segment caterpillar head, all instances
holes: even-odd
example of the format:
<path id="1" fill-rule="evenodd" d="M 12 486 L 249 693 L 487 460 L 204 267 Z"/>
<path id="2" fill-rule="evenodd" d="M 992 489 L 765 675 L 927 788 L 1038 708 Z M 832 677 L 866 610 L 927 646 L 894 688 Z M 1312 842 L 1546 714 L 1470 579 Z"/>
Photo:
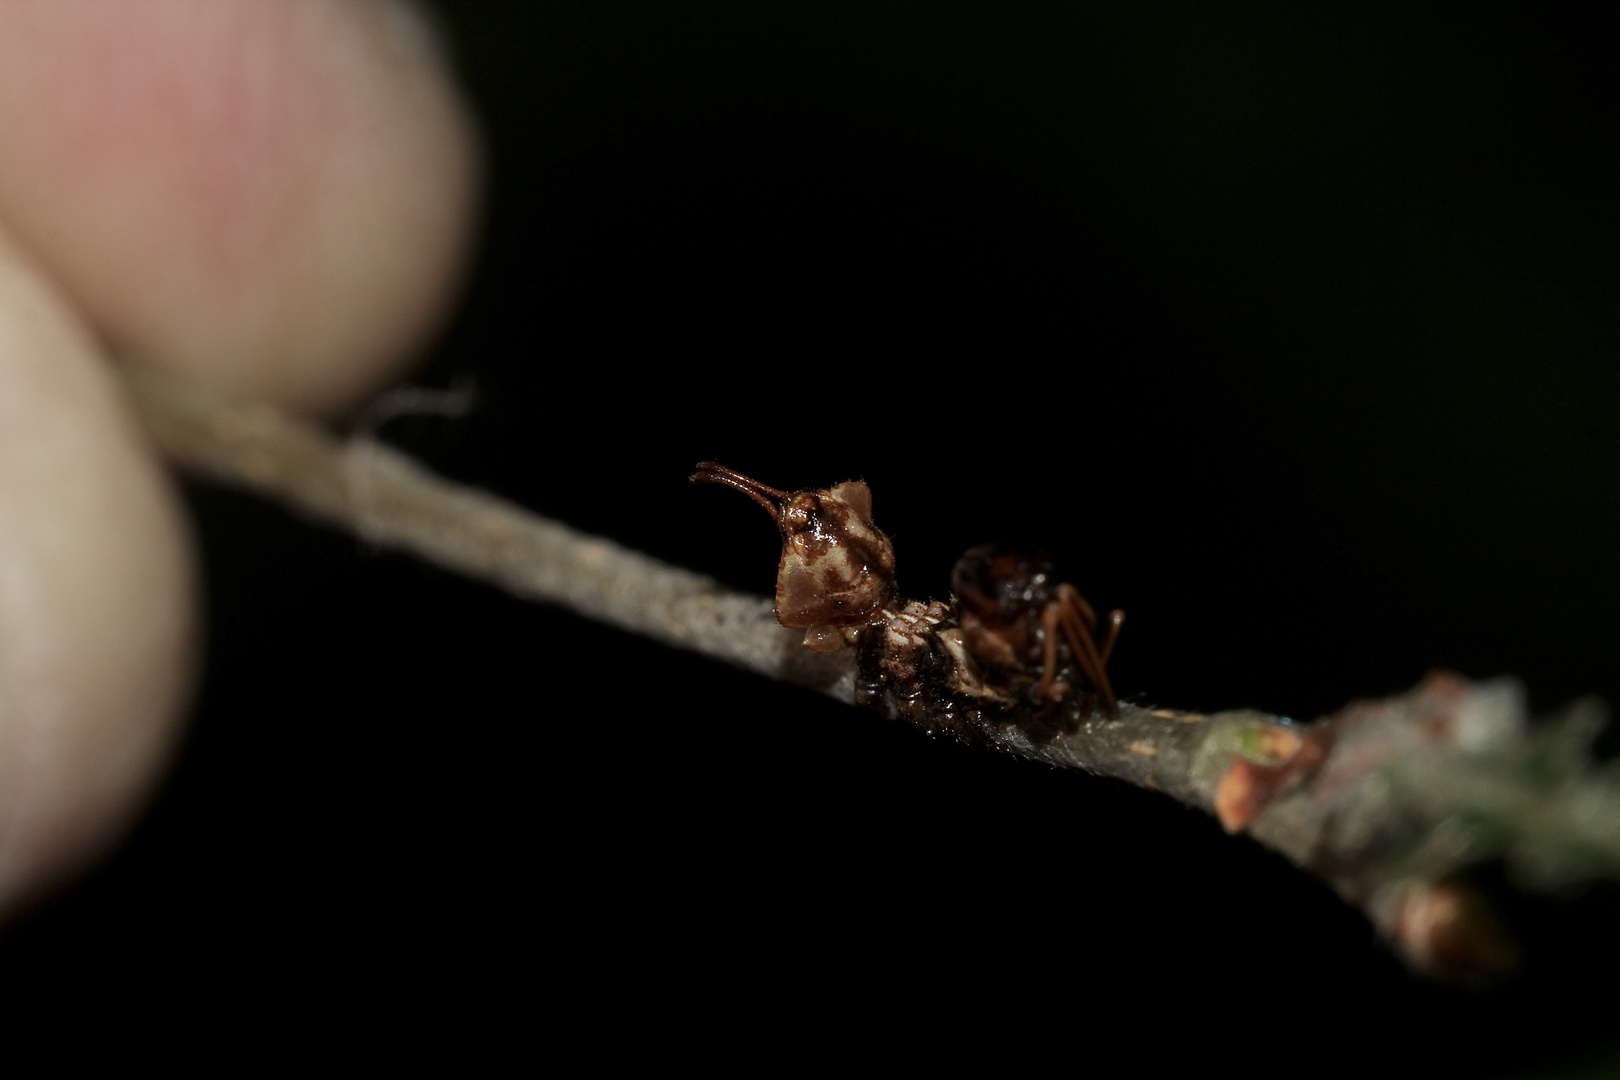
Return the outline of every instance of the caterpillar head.
<path id="1" fill-rule="evenodd" d="M 784 541 L 777 579 L 775 613 L 782 626 L 807 629 L 805 643 L 819 651 L 835 651 L 851 641 L 853 630 L 873 620 L 896 599 L 892 542 L 872 522 L 871 492 L 863 481 L 847 481 L 822 490 L 778 491 L 711 461 L 699 464 L 692 481 L 723 484 L 743 492 L 773 515 Z"/>

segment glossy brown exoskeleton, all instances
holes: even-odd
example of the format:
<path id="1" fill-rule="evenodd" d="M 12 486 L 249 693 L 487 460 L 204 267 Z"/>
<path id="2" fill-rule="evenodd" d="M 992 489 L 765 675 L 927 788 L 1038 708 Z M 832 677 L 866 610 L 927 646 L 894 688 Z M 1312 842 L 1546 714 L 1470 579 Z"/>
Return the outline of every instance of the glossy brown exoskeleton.
<path id="1" fill-rule="evenodd" d="M 804 644 L 821 652 L 857 645 L 856 701 L 930 728 L 970 737 L 995 724 L 1015 724 L 1038 741 L 1077 729 L 1080 718 L 1091 713 L 1095 694 L 1111 716 L 1117 707 L 1105 668 L 1124 618 L 1122 611 L 1111 612 L 1103 638 L 1093 609 L 1071 584 L 1053 582 L 1050 563 L 1039 553 L 1001 546 L 978 547 L 965 554 L 952 573 L 953 603 L 897 600 L 892 543 L 872 522 L 870 489 L 861 481 L 847 481 L 824 490 L 780 491 L 712 462 L 700 463 L 692 481 L 724 484 L 746 494 L 770 512 L 784 538 L 776 589 L 776 616 L 781 625 L 806 629 Z"/>
<path id="2" fill-rule="evenodd" d="M 714 462 L 701 462 L 691 481 L 726 484 L 750 497 L 772 514 L 784 540 L 777 579 L 775 613 L 782 626 L 806 629 L 804 644 L 817 651 L 832 652 L 853 643 L 859 628 L 876 620 L 895 599 L 893 544 L 872 522 L 871 493 L 864 481 L 847 481 L 824 490 L 779 491 Z"/>

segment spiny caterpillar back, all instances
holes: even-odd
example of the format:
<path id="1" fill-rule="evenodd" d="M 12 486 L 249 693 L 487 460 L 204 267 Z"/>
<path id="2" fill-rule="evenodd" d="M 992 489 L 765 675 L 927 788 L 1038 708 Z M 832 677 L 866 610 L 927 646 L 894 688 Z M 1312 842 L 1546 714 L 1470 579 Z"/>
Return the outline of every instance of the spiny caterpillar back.
<path id="1" fill-rule="evenodd" d="M 1090 605 L 1071 584 L 1054 582 L 1050 563 L 1040 551 L 991 544 L 968 551 L 953 569 L 951 603 L 899 601 L 894 582 L 895 559 L 891 542 L 873 523 L 871 493 L 864 481 L 846 481 L 826 489 L 783 492 L 713 462 L 702 462 L 691 480 L 726 485 L 747 495 L 771 514 L 783 539 L 776 586 L 776 617 L 783 626 L 805 629 L 804 645 L 824 653 L 857 646 L 856 701 L 928 728 L 973 738 L 989 725 L 1017 725 L 1037 741 L 1075 731 L 1099 698 L 1110 717 L 1118 708 L 1105 670 L 1124 618 L 1123 611 L 1111 611 L 1104 630 Z"/>

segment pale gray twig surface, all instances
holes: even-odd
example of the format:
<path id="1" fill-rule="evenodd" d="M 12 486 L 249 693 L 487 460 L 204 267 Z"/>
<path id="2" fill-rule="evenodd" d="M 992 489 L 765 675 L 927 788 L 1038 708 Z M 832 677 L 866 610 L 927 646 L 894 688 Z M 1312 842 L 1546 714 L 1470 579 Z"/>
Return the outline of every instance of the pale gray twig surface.
<path id="1" fill-rule="evenodd" d="M 775 623 L 771 600 L 725 588 L 714 580 L 576 530 L 481 491 L 447 481 L 369 437 L 340 441 L 316 426 L 267 406 L 228 402 L 192 384 L 131 367 L 124 374 L 139 415 L 165 455 L 183 468 L 262 494 L 318 520 L 341 526 L 380 546 L 401 549 L 468 576 L 488 581 L 518 596 L 562 606 L 587 617 L 771 677 L 813 687 L 847 702 L 854 700 L 850 656 L 817 654 L 800 647 L 801 636 Z"/>
<path id="2" fill-rule="evenodd" d="M 1040 743 L 1012 725 L 986 735 L 1000 750 L 1157 789 L 1216 815 L 1229 831 L 1243 831 L 1324 879 L 1368 914 L 1411 964 L 1429 974 L 1467 978 L 1494 975 L 1513 966 L 1514 947 L 1458 872 L 1485 859 L 1502 858 L 1525 887 L 1558 887 L 1595 878 L 1620 879 L 1620 775 L 1591 764 L 1589 746 L 1604 716 L 1595 703 L 1578 703 L 1562 719 L 1531 727 L 1522 690 L 1510 680 L 1480 684 L 1437 674 L 1404 696 L 1353 705 L 1313 725 L 1292 725 L 1268 714 L 1245 710 L 1206 715 L 1122 704 L 1115 719 L 1094 714 L 1075 734 Z M 445 480 L 368 437 L 341 441 L 306 422 L 264 406 L 226 402 L 192 384 L 130 368 L 125 377 L 135 409 L 165 455 L 187 469 L 260 493 L 306 514 L 506 589 L 660 641 L 854 702 L 852 652 L 821 654 L 801 646 L 801 634 L 776 625 L 770 599 L 728 590 L 714 581 Z"/>

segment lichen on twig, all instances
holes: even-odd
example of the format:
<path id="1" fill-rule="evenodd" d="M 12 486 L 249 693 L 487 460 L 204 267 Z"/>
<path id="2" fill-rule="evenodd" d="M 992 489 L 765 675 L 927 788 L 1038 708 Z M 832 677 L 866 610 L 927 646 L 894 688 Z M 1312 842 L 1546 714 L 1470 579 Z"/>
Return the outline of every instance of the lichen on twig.
<path id="1" fill-rule="evenodd" d="M 1525 888 L 1558 888 L 1598 878 L 1620 880 L 1620 770 L 1591 762 L 1590 742 L 1605 719 L 1600 704 L 1583 700 L 1555 719 L 1531 725 L 1522 689 L 1509 679 L 1477 684 L 1438 673 L 1406 695 L 1355 704 L 1310 726 L 1248 709 L 1206 715 L 1120 703 L 1116 715 L 1090 714 L 1073 732 L 1043 741 L 1012 725 L 982 724 L 972 734 L 1006 752 L 1158 790 L 1215 815 L 1229 832 L 1244 832 L 1330 883 L 1345 900 L 1362 908 L 1410 964 L 1429 975 L 1468 978 L 1498 974 L 1514 965 L 1514 946 L 1460 875 L 1472 865 L 1499 858 Z M 856 699 L 854 664 L 850 652 L 820 653 L 802 646 L 802 634 L 777 625 L 770 602 L 445 480 L 368 437 L 343 440 L 268 407 L 228 402 L 186 382 L 132 368 L 124 373 L 133 406 L 163 453 L 181 467 L 264 494 L 301 512 L 504 589 L 773 678 L 808 686 L 850 703 Z"/>

